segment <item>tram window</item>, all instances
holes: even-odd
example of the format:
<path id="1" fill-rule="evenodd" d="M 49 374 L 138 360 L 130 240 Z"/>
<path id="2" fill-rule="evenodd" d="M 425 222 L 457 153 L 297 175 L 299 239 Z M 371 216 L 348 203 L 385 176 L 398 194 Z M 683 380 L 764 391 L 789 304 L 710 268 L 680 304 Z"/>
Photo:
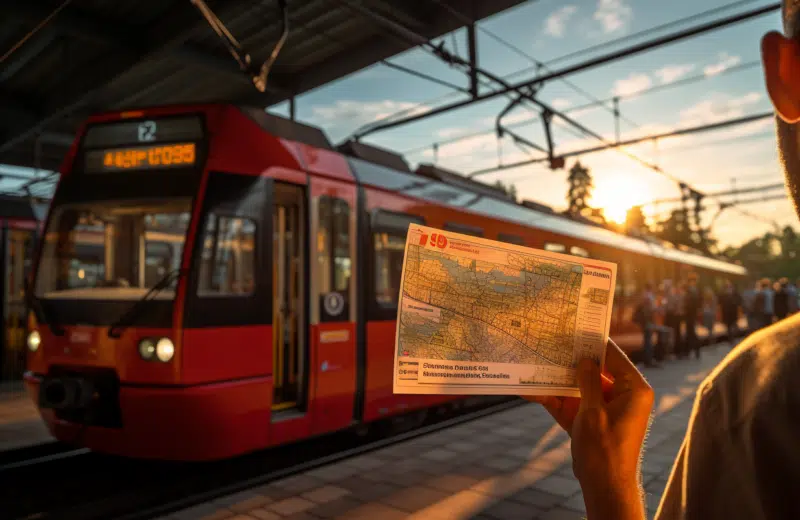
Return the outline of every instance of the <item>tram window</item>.
<path id="1" fill-rule="evenodd" d="M 457 223 L 446 223 L 443 229 L 450 231 L 471 236 L 479 237 L 483 237 L 484 235 L 483 229 L 478 227 Z"/>
<path id="2" fill-rule="evenodd" d="M 248 219 L 210 214 L 207 220 L 200 265 L 198 291 L 198 296 L 246 296 L 254 293 L 256 224 Z"/>
<path id="3" fill-rule="evenodd" d="M 502 242 L 514 244 L 519 245 L 525 245 L 522 237 L 513 234 L 499 233 L 498 236 L 498 240 Z"/>
<path id="4" fill-rule="evenodd" d="M 341 199 L 322 195 L 319 199 L 318 213 L 317 264 L 319 275 L 319 290 L 322 294 L 334 291 L 347 293 L 352 276 L 350 250 L 350 208 L 347 202 Z"/>
<path id="5" fill-rule="evenodd" d="M 566 252 L 566 246 L 559 243 L 545 242 L 544 246 L 544 250 L 553 252 L 562 253 Z"/>
<path id="6" fill-rule="evenodd" d="M 585 249 L 577 246 L 571 246 L 570 249 L 570 254 L 576 256 L 587 258 L 591 257 L 590 256 L 589 251 Z"/>
<path id="7" fill-rule="evenodd" d="M 412 223 L 424 224 L 424 220 L 416 216 L 381 211 L 377 211 L 373 217 L 373 275 L 375 300 L 382 308 L 396 309 L 398 301 L 405 245 L 408 227 Z M 390 319 L 382 314 L 381 318 Z"/>

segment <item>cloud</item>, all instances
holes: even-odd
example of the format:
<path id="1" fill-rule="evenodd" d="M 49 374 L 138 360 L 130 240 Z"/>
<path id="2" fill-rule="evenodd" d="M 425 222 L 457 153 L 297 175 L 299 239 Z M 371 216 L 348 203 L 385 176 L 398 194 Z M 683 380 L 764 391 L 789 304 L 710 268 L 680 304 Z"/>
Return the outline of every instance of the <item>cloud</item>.
<path id="1" fill-rule="evenodd" d="M 572 106 L 572 102 L 566 99 L 562 98 L 557 98 L 552 100 L 551 105 L 554 108 L 558 110 L 563 110 L 568 108 Z"/>
<path id="2" fill-rule="evenodd" d="M 573 5 L 566 5 L 550 14 L 546 19 L 544 23 L 544 32 L 548 35 L 557 38 L 563 37 L 567 21 L 575 14 L 577 7 Z"/>
<path id="3" fill-rule="evenodd" d="M 600 23 L 605 34 L 611 34 L 625 29 L 631 21 L 633 13 L 631 7 L 625 4 L 625 0 L 599 0 L 596 10 L 594 14 L 594 19 Z"/>
<path id="4" fill-rule="evenodd" d="M 746 108 L 759 102 L 762 98 L 762 94 L 755 92 L 751 92 L 742 96 L 733 98 L 719 94 L 713 95 L 711 99 L 707 99 L 685 109 L 680 112 L 680 117 L 682 126 L 697 126 L 716 122 L 732 118 L 743 117 L 746 112 Z"/>
<path id="5" fill-rule="evenodd" d="M 732 67 L 739 65 L 742 59 L 738 56 L 733 56 L 724 52 L 719 55 L 719 61 L 713 64 L 706 66 L 703 71 L 705 76 L 709 77 L 717 75 Z"/>
<path id="6" fill-rule="evenodd" d="M 652 85 L 652 80 L 648 75 L 640 73 L 633 73 L 626 78 L 618 80 L 614 83 L 614 87 L 612 89 L 612 96 L 628 97 L 647 89 Z"/>
<path id="7" fill-rule="evenodd" d="M 311 120 L 314 123 L 324 127 L 328 126 L 359 125 L 370 123 L 404 110 L 404 117 L 428 112 L 430 107 L 411 102 L 390 100 L 372 101 L 337 100 L 334 104 L 313 106 Z"/>
<path id="8" fill-rule="evenodd" d="M 654 73 L 660 80 L 661 84 L 667 84 L 678 80 L 690 72 L 695 69 L 695 65 L 689 64 L 685 64 L 681 65 L 667 65 L 655 71 Z"/>

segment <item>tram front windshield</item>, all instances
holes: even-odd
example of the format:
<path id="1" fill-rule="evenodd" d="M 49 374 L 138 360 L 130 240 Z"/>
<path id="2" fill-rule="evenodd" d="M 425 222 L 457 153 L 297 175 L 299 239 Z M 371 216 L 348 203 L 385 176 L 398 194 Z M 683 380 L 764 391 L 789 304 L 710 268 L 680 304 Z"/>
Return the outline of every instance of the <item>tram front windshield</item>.
<path id="1" fill-rule="evenodd" d="M 169 272 L 180 267 L 183 249 L 191 216 L 191 198 L 164 200 L 111 200 L 54 206 L 43 245 L 36 282 L 36 297 L 46 299 L 139 300 Z M 174 299 L 176 280 L 171 285 L 156 294 L 157 299 Z"/>

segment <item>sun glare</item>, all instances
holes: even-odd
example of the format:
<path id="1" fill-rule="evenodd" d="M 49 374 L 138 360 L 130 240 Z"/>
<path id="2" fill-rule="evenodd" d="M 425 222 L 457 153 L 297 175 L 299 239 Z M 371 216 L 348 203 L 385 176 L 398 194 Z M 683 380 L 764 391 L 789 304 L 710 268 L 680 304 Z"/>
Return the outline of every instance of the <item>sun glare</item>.
<path id="1" fill-rule="evenodd" d="M 590 201 L 590 205 L 602 209 L 607 220 L 620 224 L 625 222 L 628 210 L 634 206 L 650 200 L 648 188 L 637 181 L 631 176 L 602 180 L 598 180 Z"/>

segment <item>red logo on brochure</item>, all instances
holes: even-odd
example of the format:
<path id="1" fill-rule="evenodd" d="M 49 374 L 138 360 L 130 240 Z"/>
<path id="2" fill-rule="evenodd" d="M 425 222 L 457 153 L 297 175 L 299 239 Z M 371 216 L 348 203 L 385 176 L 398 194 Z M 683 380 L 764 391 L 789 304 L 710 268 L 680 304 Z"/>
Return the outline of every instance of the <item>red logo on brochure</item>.
<path id="1" fill-rule="evenodd" d="M 440 249 L 445 249 L 448 243 L 447 239 L 444 235 L 438 234 L 431 234 L 431 246 L 436 247 Z"/>

